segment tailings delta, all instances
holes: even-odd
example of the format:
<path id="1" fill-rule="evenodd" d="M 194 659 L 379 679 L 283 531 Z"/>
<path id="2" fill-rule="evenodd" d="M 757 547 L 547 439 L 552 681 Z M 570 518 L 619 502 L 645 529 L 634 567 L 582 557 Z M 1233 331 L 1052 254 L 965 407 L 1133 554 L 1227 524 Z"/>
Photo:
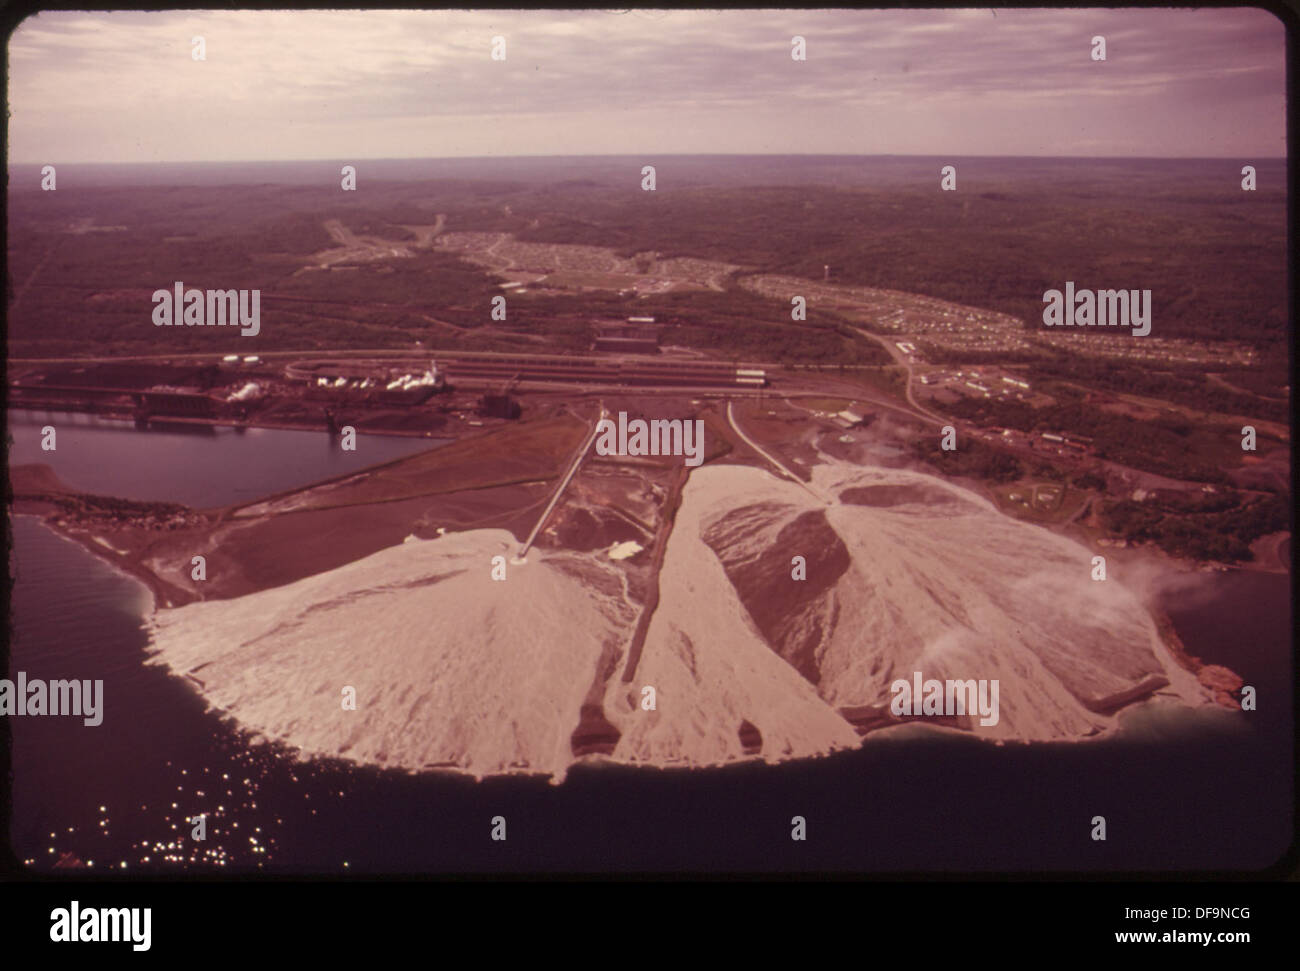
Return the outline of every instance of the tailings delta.
<path id="1" fill-rule="evenodd" d="M 14 790 L 11 837 L 17 856 L 39 871 L 80 860 L 99 872 L 254 870 L 327 873 L 570 870 L 885 870 L 1254 868 L 1274 862 L 1287 842 L 1292 795 L 1280 784 L 1292 771 L 1289 720 L 1242 721 L 1227 711 L 1190 712 L 1158 703 L 1135 708 L 1119 737 L 1084 744 L 994 745 L 909 727 L 854 751 L 782 765 L 746 764 L 711 770 L 667 770 L 577 765 L 561 787 L 520 776 L 474 780 L 437 773 L 411 775 L 328 762 L 300 763 L 270 745 L 251 741 L 211 711 L 187 682 L 147 664 L 144 613 L 151 607 L 145 587 L 27 516 L 14 517 L 11 675 L 104 680 L 104 724 L 93 730 L 67 718 L 12 719 Z M 103 494 L 216 506 L 286 489 L 428 447 L 428 441 L 366 437 L 357 455 L 341 455 L 325 433 L 221 429 L 202 435 L 152 431 L 75 416 L 11 413 L 11 463 L 46 462 L 70 485 Z M 1275 712 L 1291 711 L 1286 662 L 1290 624 L 1287 591 L 1266 574 L 1209 575 L 1191 614 L 1165 604 L 1194 654 L 1231 665 L 1239 649 L 1239 630 L 1184 630 L 1185 623 L 1231 613 L 1247 600 L 1261 620 L 1245 633 L 1258 656 L 1255 681 Z M 60 428 L 58 453 L 39 451 L 39 428 L 53 420 Z M 1109 840 L 1097 845 L 1084 836 L 1094 813 L 1108 816 Z M 507 843 L 490 840 L 490 819 L 499 814 L 510 822 Z M 208 840 L 191 842 L 189 819 L 206 812 Z M 808 842 L 790 840 L 790 817 L 808 819 Z"/>

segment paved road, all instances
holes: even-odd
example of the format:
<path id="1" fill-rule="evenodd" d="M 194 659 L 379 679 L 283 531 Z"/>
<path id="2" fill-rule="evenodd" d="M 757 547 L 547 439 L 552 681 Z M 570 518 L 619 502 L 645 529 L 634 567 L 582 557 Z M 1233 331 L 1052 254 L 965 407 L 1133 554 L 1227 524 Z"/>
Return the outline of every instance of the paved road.
<path id="1" fill-rule="evenodd" d="M 1275 403 L 1287 403 L 1287 398 L 1270 397 L 1235 385 L 1223 379 L 1221 375 L 1214 373 L 1206 373 L 1206 377 L 1208 381 L 1237 394 L 1252 396 L 1263 401 Z"/>
<path id="2" fill-rule="evenodd" d="M 729 399 L 727 406 L 727 415 L 729 423 L 738 436 L 754 451 L 768 462 L 787 478 L 803 487 L 819 500 L 828 505 L 832 505 L 832 500 L 823 495 L 814 487 L 800 478 L 775 457 L 760 446 L 741 429 L 736 421 L 733 410 L 732 403 Z"/>
<path id="3" fill-rule="evenodd" d="M 919 404 L 915 399 L 912 388 L 914 376 L 914 364 L 896 346 L 894 342 L 861 328 L 852 328 L 859 334 L 882 345 L 896 362 L 907 368 L 907 377 L 905 385 L 905 397 L 910 406 L 927 419 L 941 425 L 949 424 L 950 420 L 940 416 Z"/>
<path id="4" fill-rule="evenodd" d="M 862 403 L 866 403 L 878 408 L 886 408 L 912 419 L 929 420 L 895 397 L 882 390 L 876 389 L 866 385 L 848 382 L 828 383 L 814 389 L 784 390 L 776 396 L 789 399 L 801 397 L 841 397 Z"/>

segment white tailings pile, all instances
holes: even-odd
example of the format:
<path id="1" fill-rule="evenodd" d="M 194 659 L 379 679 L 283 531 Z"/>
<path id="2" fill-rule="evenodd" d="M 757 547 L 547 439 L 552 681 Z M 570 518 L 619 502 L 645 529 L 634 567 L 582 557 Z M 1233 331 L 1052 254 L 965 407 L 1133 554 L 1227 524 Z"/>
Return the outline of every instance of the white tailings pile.
<path id="1" fill-rule="evenodd" d="M 425 542 L 404 543 L 329 572 L 233 600 L 202 602 L 156 613 L 151 625 L 159 661 L 201 680 L 205 697 L 248 729 L 300 749 L 303 754 L 344 757 L 361 762 L 416 769 L 443 764 L 479 775 L 510 771 L 561 772 L 571 763 L 570 739 L 605 639 L 623 640 L 635 615 L 625 603 L 592 594 L 581 582 L 552 564 L 566 553 L 520 565 L 508 563 L 518 543 L 504 530 L 475 530 Z M 491 579 L 493 556 L 507 557 L 506 580 Z M 355 688 L 356 710 L 343 709 L 344 687 Z"/>
<path id="2" fill-rule="evenodd" d="M 248 596 L 159 610 L 151 622 L 158 662 L 199 679 L 205 698 L 249 729 L 312 754 L 413 769 L 444 766 L 479 776 L 514 771 L 544 772 L 560 779 L 574 759 L 570 742 L 604 647 L 620 656 L 604 691 L 604 715 L 620 734 L 613 760 L 662 765 L 712 765 L 745 757 L 738 730 L 745 720 L 761 732 L 763 759 L 803 757 L 862 744 L 839 708 L 889 705 L 893 680 L 921 671 L 925 679 L 996 679 L 1000 682 L 998 724 L 969 730 L 991 739 L 1077 739 L 1115 726 L 1104 701 L 1158 674 L 1171 682 L 1161 693 L 1197 705 L 1208 699 L 1196 680 L 1168 657 L 1142 604 L 1116 580 L 1092 581 L 1090 551 L 1045 529 L 1010 520 L 977 496 L 920 473 L 831 463 L 816 468 L 814 485 L 829 497 L 860 488 L 856 503 L 821 504 L 802 487 L 747 466 L 706 466 L 691 473 L 664 560 L 657 606 L 633 682 L 620 681 L 635 620 L 618 567 L 605 553 L 543 553 L 526 564 L 510 562 L 517 543 L 505 530 L 478 530 L 399 545 L 330 572 Z M 808 580 L 791 579 L 792 557 L 808 557 Z M 507 580 L 491 579 L 493 556 L 506 557 Z M 656 709 L 641 709 L 642 687 L 655 687 Z M 342 707 L 345 686 L 355 688 L 356 711 Z"/>
<path id="3" fill-rule="evenodd" d="M 817 467 L 813 485 L 830 496 L 850 488 L 883 487 L 873 506 L 840 502 L 825 508 L 800 487 L 745 466 L 708 466 L 691 475 L 662 570 L 660 608 L 654 619 L 635 681 L 657 687 L 660 710 L 649 713 L 606 704 L 624 735 L 615 756 L 641 757 L 676 748 L 703 761 L 719 761 L 741 752 L 732 727 L 743 716 L 762 732 L 766 757 L 807 754 L 857 743 L 837 708 L 889 705 L 895 679 L 999 680 L 999 722 L 970 729 L 979 736 L 998 739 L 1067 740 L 1113 728 L 1116 716 L 1090 709 L 1154 676 L 1171 682 L 1161 693 L 1197 705 L 1210 700 L 1193 675 L 1177 665 L 1160 641 L 1150 615 L 1135 595 L 1116 580 L 1092 581 L 1091 551 L 1046 529 L 1007 518 L 981 497 L 922 473 L 832 463 Z M 812 682 L 786 663 L 775 667 L 744 599 L 757 611 L 778 602 L 783 618 L 800 611 L 814 623 L 816 678 Z M 801 532 L 776 537 L 798 515 L 824 511 L 826 523 L 848 551 L 848 568 L 811 602 L 800 595 L 819 579 L 792 580 L 792 559 L 804 555 L 815 572 L 825 537 L 801 543 Z M 738 591 L 700 534 L 728 515 L 741 522 L 727 533 L 727 557 L 750 565 L 754 589 Z M 729 715 L 726 731 L 711 724 L 710 712 Z"/>

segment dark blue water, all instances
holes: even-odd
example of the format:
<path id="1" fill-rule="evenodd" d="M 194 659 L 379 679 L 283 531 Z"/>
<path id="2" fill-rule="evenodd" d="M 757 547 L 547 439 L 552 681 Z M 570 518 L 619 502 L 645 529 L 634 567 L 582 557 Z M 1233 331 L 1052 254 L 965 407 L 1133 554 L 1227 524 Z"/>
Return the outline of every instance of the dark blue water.
<path id="1" fill-rule="evenodd" d="M 13 845 L 34 868 L 46 869 L 67 850 L 101 870 L 262 869 L 275 872 L 764 871 L 811 870 L 885 871 L 1242 869 L 1263 867 L 1278 859 L 1289 840 L 1292 792 L 1289 578 L 1246 573 L 1206 577 L 1215 587 L 1186 612 L 1169 605 L 1192 653 L 1233 666 L 1236 657 L 1260 690 L 1261 710 L 1253 715 L 1149 706 L 1133 713 L 1123 738 L 1087 744 L 997 745 L 915 731 L 825 759 L 777 766 L 747 765 L 704 771 L 579 767 L 561 787 L 518 777 L 484 781 L 293 762 L 208 714 L 188 684 L 144 663 L 146 642 L 139 615 L 147 600 L 140 586 L 29 517 L 14 518 L 13 668 L 40 677 L 103 678 L 106 684 L 104 725 L 94 729 L 68 718 L 13 718 Z M 306 481 L 333 469 L 316 433 L 280 432 L 265 452 L 229 434 L 203 441 L 221 459 L 204 466 L 208 485 L 192 501 L 216 504 L 259 478 Z M 148 460 L 155 497 L 193 487 L 194 467 L 166 460 L 174 439 L 143 432 L 86 428 L 86 448 L 126 448 Z M 207 841 L 193 843 L 185 818 L 209 812 Z M 1088 839 L 1094 815 L 1107 817 L 1107 842 Z M 790 840 L 791 816 L 807 819 L 808 841 Z M 508 840 L 490 840 L 491 818 L 506 816 Z M 70 482 L 76 474 L 60 431 L 60 451 Z M 277 468 L 287 453 L 298 457 L 293 475 Z M 305 437 L 300 447 L 279 436 Z"/>

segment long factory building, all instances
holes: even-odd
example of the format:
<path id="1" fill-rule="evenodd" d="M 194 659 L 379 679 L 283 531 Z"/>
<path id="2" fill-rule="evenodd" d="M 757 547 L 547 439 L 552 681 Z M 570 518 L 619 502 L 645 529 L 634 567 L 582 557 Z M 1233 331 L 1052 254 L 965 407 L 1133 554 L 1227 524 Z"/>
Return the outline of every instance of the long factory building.
<path id="1" fill-rule="evenodd" d="M 525 382 L 551 382 L 582 385 L 597 384 L 640 386 L 724 387 L 764 387 L 767 382 L 766 371 L 761 367 L 705 361 L 602 357 L 578 357 L 481 353 L 472 354 L 454 353 L 438 357 L 437 366 L 450 383 Z M 358 361 L 300 361 L 286 369 L 286 377 L 302 379 L 309 376 L 355 375 L 374 365 Z"/>
<path id="2" fill-rule="evenodd" d="M 454 384 L 455 379 L 517 379 L 521 381 L 550 381 L 580 384 L 601 384 L 653 386 L 682 386 L 761 387 L 767 384 L 765 370 L 757 367 L 710 361 L 656 360 L 632 358 L 598 358 L 531 355 L 519 357 L 483 354 L 448 357 L 442 363 Z"/>

